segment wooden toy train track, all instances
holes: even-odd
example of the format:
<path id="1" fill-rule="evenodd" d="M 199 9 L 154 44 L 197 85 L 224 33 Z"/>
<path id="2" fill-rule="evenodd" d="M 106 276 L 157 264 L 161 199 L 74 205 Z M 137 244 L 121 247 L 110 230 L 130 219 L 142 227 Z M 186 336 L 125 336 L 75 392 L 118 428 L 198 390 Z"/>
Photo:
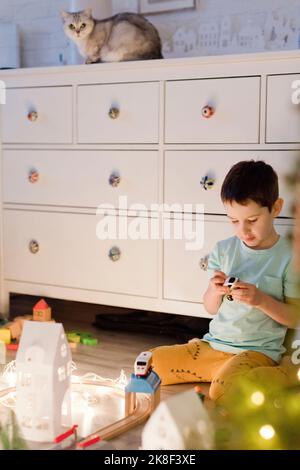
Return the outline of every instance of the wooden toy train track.
<path id="1" fill-rule="evenodd" d="M 112 422 L 89 430 L 91 431 L 83 435 L 83 424 L 78 426 L 78 435 L 76 444 L 76 448 L 84 447 L 85 444 L 97 438 L 104 440 L 110 440 L 124 433 L 147 420 L 153 409 L 153 397 L 144 393 L 137 393 L 133 401 L 132 394 L 126 394 L 124 390 L 115 384 L 111 383 L 89 380 L 83 380 L 77 383 L 72 383 L 72 395 L 78 393 L 90 393 L 92 389 L 91 396 L 99 397 L 99 402 L 97 406 L 99 410 L 99 420 L 101 420 L 101 411 L 105 411 L 105 415 L 109 415 L 109 409 L 101 410 L 101 406 L 105 407 L 105 403 L 101 403 L 101 397 L 106 391 L 106 396 L 123 401 L 122 406 L 118 408 L 123 410 L 123 417 L 118 417 L 115 421 L 112 416 Z M 49 449 L 50 443 L 27 442 L 29 448 L 38 450 Z M 0 390 L 0 399 L 8 398 L 17 391 L 15 387 L 12 387 Z M 131 403 L 126 403 L 127 398 Z M 73 407 L 73 397 L 72 399 L 72 409 Z M 2 403 L 1 408 L 5 408 Z M 72 415 L 72 422 L 74 420 Z"/>

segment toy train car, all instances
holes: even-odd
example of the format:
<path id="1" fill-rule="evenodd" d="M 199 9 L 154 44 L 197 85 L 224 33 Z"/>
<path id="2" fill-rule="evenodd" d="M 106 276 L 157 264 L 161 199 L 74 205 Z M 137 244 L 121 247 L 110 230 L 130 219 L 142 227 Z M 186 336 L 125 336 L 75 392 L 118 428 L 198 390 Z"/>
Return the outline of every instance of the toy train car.
<path id="1" fill-rule="evenodd" d="M 134 365 L 134 372 L 137 377 L 146 377 L 151 371 L 152 357 L 152 353 L 149 351 L 144 351 L 146 352 L 141 352 L 136 359 Z"/>

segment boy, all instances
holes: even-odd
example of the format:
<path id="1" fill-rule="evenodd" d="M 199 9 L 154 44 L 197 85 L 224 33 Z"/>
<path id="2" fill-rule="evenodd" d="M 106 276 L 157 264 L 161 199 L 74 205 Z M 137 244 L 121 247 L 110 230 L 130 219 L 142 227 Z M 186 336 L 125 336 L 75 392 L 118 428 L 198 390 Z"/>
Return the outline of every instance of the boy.
<path id="1" fill-rule="evenodd" d="M 296 327 L 298 320 L 297 310 L 287 303 L 290 298 L 292 304 L 297 297 L 296 279 L 292 272 L 291 261 L 292 255 L 288 241 L 276 233 L 274 226 L 274 220 L 281 212 L 283 201 L 278 195 L 278 178 L 272 167 L 264 162 L 251 160 L 239 162 L 231 168 L 222 185 L 221 198 L 226 212 L 235 232 L 234 236 L 217 243 L 209 257 L 208 271 L 211 278 L 203 299 L 206 310 L 216 317 L 210 322 L 209 332 L 201 339 L 195 339 L 184 345 L 164 346 L 153 350 L 153 368 L 160 375 L 163 384 L 199 381 L 211 382 L 209 397 L 216 400 L 221 398 L 238 376 L 249 374 L 270 376 L 280 383 L 288 381 L 286 373 L 278 364 L 285 349 L 282 345 L 288 327 Z M 239 278 L 232 289 L 224 286 L 225 279 L 230 276 Z"/>

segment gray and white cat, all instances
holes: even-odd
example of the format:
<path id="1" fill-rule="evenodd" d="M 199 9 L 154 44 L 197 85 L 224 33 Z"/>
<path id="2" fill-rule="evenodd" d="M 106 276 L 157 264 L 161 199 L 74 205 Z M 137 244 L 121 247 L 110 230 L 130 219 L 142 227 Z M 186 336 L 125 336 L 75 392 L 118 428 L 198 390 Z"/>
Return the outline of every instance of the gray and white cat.
<path id="1" fill-rule="evenodd" d="M 113 62 L 163 58 L 161 50 L 161 41 L 158 33 L 155 27 L 145 18 L 141 15 L 133 13 L 122 13 L 105 19 L 99 20 L 93 18 L 91 9 L 87 9 L 76 13 L 61 12 L 65 34 L 77 45 L 80 54 L 86 59 L 85 63 L 108 62 Z"/>

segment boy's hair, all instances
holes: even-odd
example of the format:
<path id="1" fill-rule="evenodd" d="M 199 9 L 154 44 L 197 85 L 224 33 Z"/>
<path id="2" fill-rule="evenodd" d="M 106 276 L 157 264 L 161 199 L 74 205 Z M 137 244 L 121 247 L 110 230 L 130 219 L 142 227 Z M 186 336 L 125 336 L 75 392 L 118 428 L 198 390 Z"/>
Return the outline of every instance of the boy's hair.
<path id="1" fill-rule="evenodd" d="M 248 161 L 243 161 L 239 162 L 232 167 L 226 176 L 221 189 L 221 198 L 223 202 L 230 202 L 234 201 L 241 204 L 246 204 L 249 199 L 254 201 L 263 207 L 267 207 L 270 213 L 275 202 L 278 198 L 279 193 L 278 184 L 278 177 L 271 165 L 267 164 L 263 161 L 257 161 L 252 160 Z"/>

